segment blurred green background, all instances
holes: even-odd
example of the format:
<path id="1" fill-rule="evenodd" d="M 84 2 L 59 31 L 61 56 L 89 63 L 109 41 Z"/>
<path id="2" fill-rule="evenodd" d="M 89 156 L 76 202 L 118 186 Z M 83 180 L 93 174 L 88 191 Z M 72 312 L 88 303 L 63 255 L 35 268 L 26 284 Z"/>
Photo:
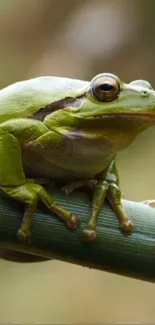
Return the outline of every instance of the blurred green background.
<path id="1" fill-rule="evenodd" d="M 93 0 L 0 0 L 0 89 L 13 82 L 43 75 L 53 75 L 84 79 L 90 79 L 100 72 L 109 72 L 117 74 L 126 82 L 136 79 L 148 79 L 155 88 L 154 62 L 155 50 L 155 22 L 154 18 L 155 8 L 155 1 L 128 0 Z M 143 282 L 56 261 L 32 264 L 18 264 L 0 260 L 0 323 L 50 324 L 67 323 L 71 324 L 131 323 L 155 323 L 155 285 Z M 126 198 L 137 201 L 155 198 L 155 175 L 154 171 L 155 159 L 155 150 L 154 146 L 155 128 L 152 128 L 140 136 L 128 149 L 121 152 L 118 156 L 118 165 L 120 173 L 121 185 Z"/>

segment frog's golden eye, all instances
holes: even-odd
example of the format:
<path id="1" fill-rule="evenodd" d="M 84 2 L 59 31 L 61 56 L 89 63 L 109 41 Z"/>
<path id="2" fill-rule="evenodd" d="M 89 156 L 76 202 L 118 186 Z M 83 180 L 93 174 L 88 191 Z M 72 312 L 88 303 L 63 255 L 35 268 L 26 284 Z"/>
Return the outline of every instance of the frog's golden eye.
<path id="1" fill-rule="evenodd" d="M 115 79 L 111 77 L 106 76 L 104 77 L 100 77 L 93 80 L 91 86 L 91 92 L 94 98 L 101 102 L 109 102 L 113 101 L 117 99 L 120 92 L 120 86 L 119 82 Z"/>

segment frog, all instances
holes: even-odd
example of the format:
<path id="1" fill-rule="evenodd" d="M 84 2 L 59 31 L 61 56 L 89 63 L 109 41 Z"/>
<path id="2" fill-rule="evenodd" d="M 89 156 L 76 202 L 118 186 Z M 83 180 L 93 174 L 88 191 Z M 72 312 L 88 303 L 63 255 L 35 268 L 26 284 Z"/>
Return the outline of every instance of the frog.
<path id="1" fill-rule="evenodd" d="M 115 74 L 102 72 L 98 74 L 89 81 L 62 77 L 44 76 L 16 82 L 0 90 L 0 194 L 23 203 L 25 208 L 20 227 L 17 234 L 19 241 L 31 242 L 31 224 L 39 202 L 42 201 L 49 211 L 61 220 L 70 231 L 76 231 L 80 226 L 80 217 L 60 206 L 46 188 L 47 183 L 53 182 L 62 188 L 65 193 L 69 195 L 76 190 L 91 189 L 92 195 L 90 212 L 87 225 L 81 232 L 82 240 L 87 243 L 93 243 L 98 237 L 97 232 L 100 213 L 107 200 L 118 218 L 119 228 L 123 235 L 131 235 L 136 227 L 125 211 L 122 202 L 122 194 L 116 162 L 117 153 L 130 145 L 140 133 L 155 124 L 155 92 L 152 86 L 148 81 L 140 79 L 127 83 L 123 81 Z"/>

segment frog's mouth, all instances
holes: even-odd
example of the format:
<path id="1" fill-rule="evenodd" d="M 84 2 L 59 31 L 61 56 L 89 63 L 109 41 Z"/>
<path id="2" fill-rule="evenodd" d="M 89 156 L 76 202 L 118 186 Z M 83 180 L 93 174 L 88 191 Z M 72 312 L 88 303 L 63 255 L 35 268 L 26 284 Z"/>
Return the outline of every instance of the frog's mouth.
<path id="1" fill-rule="evenodd" d="M 132 119 L 137 120 L 150 120 L 155 121 L 155 114 L 141 113 L 131 114 L 133 113 L 115 113 L 117 114 L 111 113 L 107 113 L 109 114 L 100 115 L 96 115 L 88 117 L 88 119 L 104 119 L 108 118 L 117 119 L 134 120 Z"/>

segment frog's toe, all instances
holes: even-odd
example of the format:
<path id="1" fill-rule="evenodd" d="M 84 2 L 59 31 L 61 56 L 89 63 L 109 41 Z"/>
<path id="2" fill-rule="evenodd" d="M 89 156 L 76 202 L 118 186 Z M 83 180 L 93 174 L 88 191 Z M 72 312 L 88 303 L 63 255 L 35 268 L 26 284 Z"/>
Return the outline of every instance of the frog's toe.
<path id="1" fill-rule="evenodd" d="M 127 220 L 126 222 L 122 222 L 121 225 L 121 230 L 123 234 L 128 235 L 132 234 L 133 233 L 135 228 L 134 225 L 131 220 Z"/>
<path id="2" fill-rule="evenodd" d="M 73 190 L 71 186 L 70 185 L 66 185 L 61 188 L 61 189 L 65 194 L 69 194 L 73 192 Z"/>
<path id="3" fill-rule="evenodd" d="M 75 230 L 79 227 L 80 223 L 80 219 L 77 215 L 73 214 L 72 213 L 71 219 L 68 221 L 66 223 L 69 229 L 74 230 Z"/>
<path id="4" fill-rule="evenodd" d="M 19 240 L 24 242 L 31 243 L 31 235 L 30 231 L 23 231 L 21 228 L 18 232 L 17 236 Z"/>
<path id="5" fill-rule="evenodd" d="M 82 238 L 85 242 L 90 243 L 94 242 L 95 241 L 97 236 L 96 231 L 96 230 L 89 229 L 85 229 L 82 234 Z"/>

